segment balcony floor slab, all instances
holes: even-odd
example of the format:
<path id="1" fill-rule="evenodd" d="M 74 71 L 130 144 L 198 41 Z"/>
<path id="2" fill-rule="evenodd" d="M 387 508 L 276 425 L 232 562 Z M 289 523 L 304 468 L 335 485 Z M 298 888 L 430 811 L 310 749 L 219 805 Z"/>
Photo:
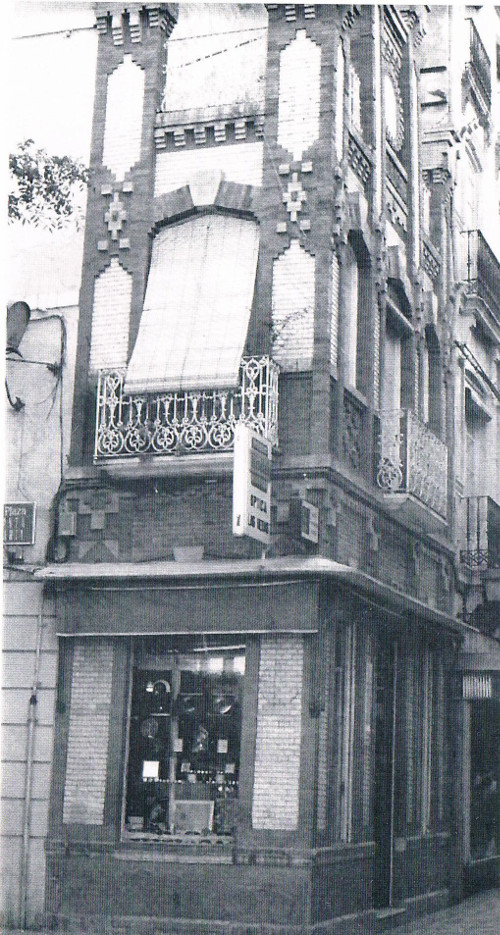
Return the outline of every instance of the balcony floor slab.
<path id="1" fill-rule="evenodd" d="M 132 479 L 142 477 L 185 476 L 227 475 L 233 471 L 233 451 L 216 453 L 203 453 L 192 455 L 166 455 L 105 459 L 96 460 L 96 465 L 111 477 Z"/>

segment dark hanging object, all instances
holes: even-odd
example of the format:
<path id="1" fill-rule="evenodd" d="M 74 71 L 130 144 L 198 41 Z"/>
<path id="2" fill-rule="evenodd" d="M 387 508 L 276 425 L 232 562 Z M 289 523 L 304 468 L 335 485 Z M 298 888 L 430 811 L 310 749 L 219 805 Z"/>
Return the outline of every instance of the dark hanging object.
<path id="1" fill-rule="evenodd" d="M 20 300 L 7 305 L 7 353 L 16 353 L 20 355 L 19 346 L 23 337 L 30 319 L 31 311 L 29 305 L 24 301 Z"/>

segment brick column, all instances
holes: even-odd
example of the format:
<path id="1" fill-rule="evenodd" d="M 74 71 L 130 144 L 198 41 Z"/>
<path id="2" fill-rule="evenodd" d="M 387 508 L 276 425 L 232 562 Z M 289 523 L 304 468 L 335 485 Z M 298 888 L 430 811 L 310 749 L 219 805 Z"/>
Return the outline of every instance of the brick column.
<path id="1" fill-rule="evenodd" d="M 89 362 L 99 368 L 99 349 L 94 346 L 93 363 L 90 358 L 96 280 L 109 267 L 110 273 L 108 292 L 99 301 L 99 331 L 107 331 L 107 343 L 121 345 L 126 360 L 134 342 L 141 313 L 149 251 L 148 233 L 152 226 L 151 209 L 154 187 L 154 118 L 161 101 L 166 60 L 166 41 L 176 21 L 177 4 L 129 4 L 126 10 L 113 3 L 111 14 L 106 4 L 100 2 L 97 6 L 98 51 L 87 213 L 80 298 L 80 311 L 70 460 L 74 465 L 89 459 L 89 437 L 93 438 L 94 418 L 93 382 L 89 377 Z M 107 305 L 115 328 L 121 328 L 119 337 L 107 329 Z M 115 281 L 118 277 L 120 285 L 118 297 Z"/>
<path id="2" fill-rule="evenodd" d="M 344 7 L 268 4 L 269 24 L 266 113 L 259 291 L 261 308 L 266 311 L 273 303 L 273 273 L 280 265 L 280 258 L 290 257 L 290 292 L 293 300 L 290 309 L 289 337 L 282 331 L 280 367 L 284 373 L 296 369 L 310 371 L 312 380 L 311 426 L 311 453 L 321 457 L 330 454 L 330 376 L 332 371 L 330 344 L 332 305 L 333 226 L 335 217 L 337 158 L 335 143 L 337 81 L 342 80 L 344 90 L 343 124 L 346 128 L 348 86 L 344 76 L 337 75 L 339 42 L 343 41 L 346 64 L 349 60 L 349 34 L 352 20 Z M 312 322 L 300 305 L 302 280 L 313 265 L 314 274 Z M 275 302 L 286 303 L 277 292 L 275 279 Z M 304 293 L 303 305 L 308 307 L 309 295 Z M 300 360 L 295 349 L 301 341 Z M 297 319 L 292 337 L 292 319 Z M 274 325 L 271 320 L 271 345 Z M 294 312 L 293 298 L 298 304 Z"/>

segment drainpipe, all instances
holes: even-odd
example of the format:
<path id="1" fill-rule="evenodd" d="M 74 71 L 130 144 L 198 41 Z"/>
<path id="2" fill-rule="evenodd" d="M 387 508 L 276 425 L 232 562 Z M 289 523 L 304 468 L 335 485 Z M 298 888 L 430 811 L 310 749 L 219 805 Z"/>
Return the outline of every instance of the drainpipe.
<path id="1" fill-rule="evenodd" d="M 25 778 L 21 862 L 21 868 L 19 898 L 19 922 L 22 929 L 26 928 L 27 916 L 27 891 L 30 848 L 31 812 L 32 786 L 33 782 L 33 768 L 37 697 L 43 629 L 43 616 L 44 594 L 42 589 L 37 625 L 35 660 L 32 687 L 29 702 L 27 725 L 26 768 Z"/>

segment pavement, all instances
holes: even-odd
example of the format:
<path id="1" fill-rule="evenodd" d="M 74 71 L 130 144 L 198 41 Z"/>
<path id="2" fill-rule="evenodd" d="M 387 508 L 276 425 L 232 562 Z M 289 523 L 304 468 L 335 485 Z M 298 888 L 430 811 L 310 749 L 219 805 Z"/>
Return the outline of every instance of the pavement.
<path id="1" fill-rule="evenodd" d="M 469 898 L 454 906 L 429 915 L 425 915 L 410 922 L 405 922 L 393 930 L 394 935 L 500 935 L 500 889 L 491 889 Z M 2 935 L 51 935 L 45 930 L 38 930 L 31 929 L 19 930 L 1 929 Z M 61 931 L 56 935 L 65 935 Z"/>
<path id="2" fill-rule="evenodd" d="M 492 889 L 471 897 L 456 905 L 429 915 L 425 915 L 410 922 L 404 923 L 394 930 L 395 935 L 500 935 L 500 889 Z"/>

